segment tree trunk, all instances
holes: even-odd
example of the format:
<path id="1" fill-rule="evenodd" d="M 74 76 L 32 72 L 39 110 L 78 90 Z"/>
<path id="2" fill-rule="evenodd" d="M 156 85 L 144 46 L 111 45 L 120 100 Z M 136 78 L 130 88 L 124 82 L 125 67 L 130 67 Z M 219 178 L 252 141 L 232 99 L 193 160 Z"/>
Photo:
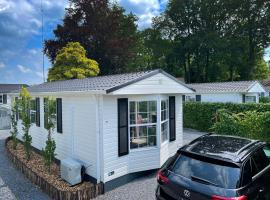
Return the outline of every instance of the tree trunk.
<path id="1" fill-rule="evenodd" d="M 210 55 L 209 50 L 207 50 L 206 61 L 205 67 L 205 71 L 204 82 L 208 82 L 209 76 L 208 78 L 209 74 L 209 53 Z"/>

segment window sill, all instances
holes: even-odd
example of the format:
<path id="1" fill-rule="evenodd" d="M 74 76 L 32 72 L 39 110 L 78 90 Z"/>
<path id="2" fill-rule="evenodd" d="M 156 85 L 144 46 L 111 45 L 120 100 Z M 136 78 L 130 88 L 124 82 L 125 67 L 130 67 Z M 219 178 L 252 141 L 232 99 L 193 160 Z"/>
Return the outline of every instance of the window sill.
<path id="1" fill-rule="evenodd" d="M 130 153 L 134 153 L 144 151 L 155 150 L 160 149 L 156 146 L 152 146 L 154 147 L 145 147 L 134 149 L 130 149 Z"/>
<path id="2" fill-rule="evenodd" d="M 161 143 L 161 148 L 166 145 L 169 144 L 169 140 L 167 140 Z"/>

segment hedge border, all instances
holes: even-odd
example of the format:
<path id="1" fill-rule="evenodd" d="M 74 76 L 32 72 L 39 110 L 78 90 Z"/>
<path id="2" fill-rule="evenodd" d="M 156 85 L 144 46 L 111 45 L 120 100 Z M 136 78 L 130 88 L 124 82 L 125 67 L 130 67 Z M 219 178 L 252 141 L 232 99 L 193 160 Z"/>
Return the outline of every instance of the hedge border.
<path id="1" fill-rule="evenodd" d="M 27 177 L 30 181 L 36 185 L 45 193 L 50 197 L 55 200 L 84 200 L 96 198 L 98 196 L 104 193 L 104 184 L 102 183 L 96 184 L 91 187 L 87 188 L 83 190 L 79 190 L 75 192 L 67 191 L 63 191 L 58 189 L 54 186 L 46 181 L 43 177 L 40 177 L 37 173 L 33 171 L 28 167 L 15 155 L 11 152 L 7 146 L 7 144 L 11 139 L 11 137 L 8 137 L 5 142 L 5 146 L 8 158 L 11 160 L 15 167 Z"/>
<path id="2" fill-rule="evenodd" d="M 220 109 L 225 109 L 233 113 L 238 113 L 242 112 L 251 111 L 263 112 L 270 111 L 270 103 L 227 103 L 207 102 L 185 102 L 183 105 L 183 123 L 185 128 L 190 128 L 206 132 L 212 131 L 210 129 L 213 125 L 216 111 Z"/>

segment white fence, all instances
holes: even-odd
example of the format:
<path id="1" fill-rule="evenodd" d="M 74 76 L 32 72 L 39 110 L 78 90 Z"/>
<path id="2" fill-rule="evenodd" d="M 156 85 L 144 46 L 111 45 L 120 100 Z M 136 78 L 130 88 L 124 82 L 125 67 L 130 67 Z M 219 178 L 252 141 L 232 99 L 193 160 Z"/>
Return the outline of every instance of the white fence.
<path id="1" fill-rule="evenodd" d="M 1 107 L 0 105 L 0 130 L 9 129 L 10 129 L 11 122 L 10 115 L 10 110 L 4 107 Z"/>

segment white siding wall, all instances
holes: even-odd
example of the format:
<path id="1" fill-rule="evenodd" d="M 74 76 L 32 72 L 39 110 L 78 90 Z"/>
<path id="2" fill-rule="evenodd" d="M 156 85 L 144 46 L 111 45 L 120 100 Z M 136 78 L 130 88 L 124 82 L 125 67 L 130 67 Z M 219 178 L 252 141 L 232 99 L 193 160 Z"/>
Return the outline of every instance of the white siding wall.
<path id="1" fill-rule="evenodd" d="M 11 99 L 12 99 L 11 96 L 9 94 L 6 94 L 7 95 L 7 104 L 0 103 L 0 106 L 6 107 L 6 108 L 11 109 Z M 0 93 L 0 95 L 4 95 L 5 93 L 4 94 Z M 4 98 L 2 97 L 2 98 Z M 2 100 L 3 100 L 3 99 Z"/>
<path id="2" fill-rule="evenodd" d="M 122 94 L 126 95 L 141 94 L 166 94 L 171 93 L 175 94 L 184 93 L 193 93 L 193 91 L 182 85 L 170 78 L 160 73 L 159 73 L 155 75 L 125 87 L 116 91 L 112 92 L 112 94 L 118 95 L 122 95 Z"/>
<path id="3" fill-rule="evenodd" d="M 266 91 L 268 92 L 264 92 L 264 96 L 267 97 L 269 97 L 270 96 L 270 92 Z"/>
<path id="4" fill-rule="evenodd" d="M 104 174 L 103 181 L 106 182 L 116 178 L 130 173 L 159 168 L 169 156 L 175 153 L 178 146 L 181 146 L 182 142 L 182 117 L 181 94 L 176 99 L 177 104 L 181 104 L 178 106 L 176 106 L 176 110 L 177 116 L 176 120 L 177 126 L 177 140 L 164 146 L 162 150 L 162 156 L 161 154 L 159 138 L 157 140 L 157 146 L 155 147 L 143 148 L 134 150 L 130 150 L 129 155 L 118 157 L 118 140 L 117 103 L 117 99 L 122 97 L 112 96 L 104 96 L 103 107 L 103 136 L 104 158 L 103 156 Z M 136 96 L 128 96 L 129 100 L 155 100 L 159 101 L 160 97 L 159 95 L 152 95 Z M 159 126 L 157 126 L 157 137 L 160 137 Z M 114 170 L 114 174 L 110 176 L 108 174 Z"/>
<path id="5" fill-rule="evenodd" d="M 62 99 L 63 132 L 63 134 L 57 133 L 55 129 L 53 136 L 56 142 L 57 149 L 56 147 L 57 158 L 61 160 L 67 158 L 73 158 L 78 160 L 82 162 L 86 167 L 89 166 L 91 167 L 87 168 L 87 173 L 91 176 L 96 178 L 97 171 L 96 162 L 96 146 L 96 102 L 94 96 L 83 96 L 77 97 L 63 96 Z M 44 128 L 44 114 L 43 99 L 41 96 L 40 101 L 41 106 L 40 111 L 40 118 L 41 126 L 37 127 L 34 123 L 30 129 L 30 133 L 32 137 L 32 145 L 36 148 L 40 150 L 45 147 L 45 142 L 47 138 L 47 132 Z M 22 133 L 21 125 L 19 125 L 19 138 L 22 139 L 23 131 Z"/>
<path id="6" fill-rule="evenodd" d="M 204 102 L 229 102 L 238 103 L 242 103 L 242 94 L 238 93 L 218 93 L 214 94 L 202 94 L 201 97 L 201 101 Z"/>

